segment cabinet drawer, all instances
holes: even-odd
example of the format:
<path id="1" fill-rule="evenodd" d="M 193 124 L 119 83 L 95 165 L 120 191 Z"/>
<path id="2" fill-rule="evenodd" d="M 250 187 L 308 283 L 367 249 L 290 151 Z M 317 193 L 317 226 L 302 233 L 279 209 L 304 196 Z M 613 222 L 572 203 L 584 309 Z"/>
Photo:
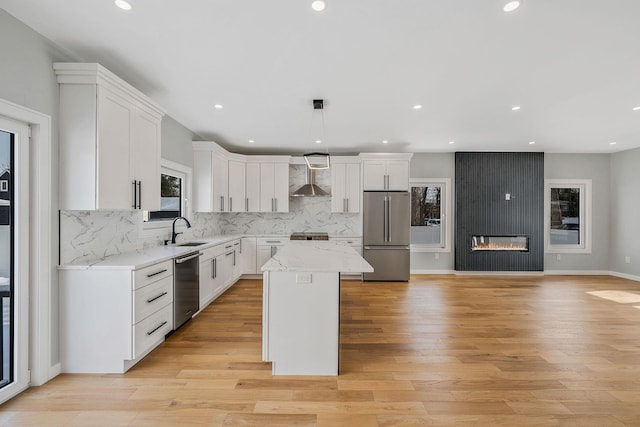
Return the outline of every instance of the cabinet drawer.
<path id="1" fill-rule="evenodd" d="M 133 323 L 136 324 L 169 303 L 173 302 L 173 274 L 146 286 L 138 289 L 134 291 L 134 308 Z"/>
<path id="2" fill-rule="evenodd" d="M 165 307 L 151 315 L 137 324 L 133 326 L 134 358 L 138 358 L 155 344 L 164 340 L 165 335 L 173 329 L 173 306 L 170 302 Z"/>
<path id="3" fill-rule="evenodd" d="M 156 264 L 134 271 L 134 289 L 138 289 L 163 278 L 173 275 L 173 260 L 169 260 Z"/>
<path id="4" fill-rule="evenodd" d="M 331 237 L 330 240 L 333 241 L 339 242 L 343 242 L 350 246 L 356 246 L 360 247 L 362 244 L 362 239 L 359 237 L 352 238 L 344 237 Z"/>
<path id="5" fill-rule="evenodd" d="M 225 245 L 221 244 L 222 245 L 218 245 L 202 250 L 201 251 L 202 255 L 200 257 L 200 263 L 206 262 L 207 261 L 224 253 L 225 249 Z M 225 244 L 229 245 L 229 243 Z"/>
<path id="6" fill-rule="evenodd" d="M 290 240 L 288 237 L 276 237 L 272 238 L 257 238 L 257 246 L 269 246 L 282 245 L 286 243 Z"/>

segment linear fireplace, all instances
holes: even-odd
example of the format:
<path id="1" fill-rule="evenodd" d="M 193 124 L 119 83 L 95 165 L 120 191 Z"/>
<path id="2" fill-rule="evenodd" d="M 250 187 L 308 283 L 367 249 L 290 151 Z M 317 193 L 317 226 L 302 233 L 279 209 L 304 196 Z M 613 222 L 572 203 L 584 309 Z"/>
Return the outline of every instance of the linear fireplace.
<path id="1" fill-rule="evenodd" d="M 472 235 L 471 242 L 471 251 L 520 251 L 529 252 L 529 240 L 527 236 L 521 235 Z"/>

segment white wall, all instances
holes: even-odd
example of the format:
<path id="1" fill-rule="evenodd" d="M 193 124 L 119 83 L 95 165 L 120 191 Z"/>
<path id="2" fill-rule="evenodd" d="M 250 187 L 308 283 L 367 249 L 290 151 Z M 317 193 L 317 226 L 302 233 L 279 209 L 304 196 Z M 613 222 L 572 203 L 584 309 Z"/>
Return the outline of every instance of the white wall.
<path id="1" fill-rule="evenodd" d="M 545 254 L 544 267 L 545 271 L 609 271 L 609 228 L 610 220 L 609 216 L 610 206 L 610 175 L 609 154 L 545 154 L 545 179 L 592 179 L 592 254 L 561 254 L 561 259 L 557 260 L 557 254 L 551 253 Z"/>
<path id="2" fill-rule="evenodd" d="M 640 148 L 617 153 L 610 156 L 611 181 L 610 214 L 610 256 L 609 260 L 610 270 L 621 274 L 634 276 L 640 281 L 640 222 L 639 218 L 640 206 Z M 630 257 L 630 263 L 625 263 L 625 257 Z"/>

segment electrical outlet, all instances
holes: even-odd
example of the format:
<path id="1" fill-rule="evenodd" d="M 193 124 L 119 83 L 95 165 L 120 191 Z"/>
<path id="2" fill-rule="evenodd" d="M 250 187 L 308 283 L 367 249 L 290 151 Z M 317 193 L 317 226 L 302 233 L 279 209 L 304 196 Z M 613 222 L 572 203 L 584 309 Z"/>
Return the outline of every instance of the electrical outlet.
<path id="1" fill-rule="evenodd" d="M 510 193 L 506 193 L 505 195 L 505 199 L 506 201 L 510 201 L 511 200 L 511 196 Z"/>
<path id="2" fill-rule="evenodd" d="M 631 264 L 631 258 L 629 256 L 625 256 L 625 263 L 629 264 L 630 262 Z"/>
<path id="3" fill-rule="evenodd" d="M 561 254 L 557 254 L 556 256 L 556 260 L 559 261 L 562 259 Z"/>
<path id="4" fill-rule="evenodd" d="M 296 276 L 296 283 L 299 284 L 310 284 L 312 281 L 311 273 L 297 273 Z"/>
<path id="5" fill-rule="evenodd" d="M 434 256 L 437 261 L 440 257 L 439 258 L 439 253 L 435 253 L 435 255 Z"/>

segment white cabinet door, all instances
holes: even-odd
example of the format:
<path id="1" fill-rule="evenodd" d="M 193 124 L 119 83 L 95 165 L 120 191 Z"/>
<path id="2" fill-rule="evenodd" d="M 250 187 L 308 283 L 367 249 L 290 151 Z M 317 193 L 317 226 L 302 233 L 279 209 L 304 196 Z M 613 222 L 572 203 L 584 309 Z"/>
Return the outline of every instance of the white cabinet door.
<path id="1" fill-rule="evenodd" d="M 212 155 L 212 192 L 213 198 L 212 202 L 213 212 L 228 212 L 228 160 L 219 154 L 214 152 Z"/>
<path id="2" fill-rule="evenodd" d="M 256 262 L 256 238 L 249 237 L 245 237 L 241 239 L 241 256 L 242 274 L 258 274 L 262 272 L 257 271 Z"/>
<path id="3" fill-rule="evenodd" d="M 245 180 L 246 202 L 246 206 L 245 207 L 247 212 L 259 212 L 260 210 L 260 163 L 247 163 L 246 166 Z"/>
<path id="4" fill-rule="evenodd" d="M 272 250 L 272 246 L 258 246 L 257 248 L 256 267 L 258 274 L 262 274 L 261 268 L 272 256 Z"/>
<path id="5" fill-rule="evenodd" d="M 138 189 L 139 205 L 140 209 L 155 211 L 160 209 L 160 161 L 161 123 L 157 118 L 137 108 L 133 115 L 133 137 L 132 141 L 133 157 L 133 179 L 140 182 Z"/>
<path id="6" fill-rule="evenodd" d="M 386 190 L 386 162 L 382 160 L 378 161 L 371 160 L 373 161 L 365 161 L 363 165 L 364 169 L 363 174 L 363 188 L 365 191 L 374 190 Z"/>
<path id="7" fill-rule="evenodd" d="M 208 305 L 215 295 L 216 287 L 215 279 L 216 271 L 216 258 L 212 257 L 201 261 L 199 265 L 199 306 L 201 310 L 207 305 Z"/>
<path id="8" fill-rule="evenodd" d="M 347 165 L 342 163 L 334 163 L 331 167 L 331 211 L 334 212 L 342 213 L 346 212 L 346 200 L 347 196 L 346 191 L 346 169 Z"/>
<path id="9" fill-rule="evenodd" d="M 274 188 L 274 197 L 276 200 L 275 207 L 276 212 L 289 212 L 289 164 L 285 163 L 278 163 L 275 165 Z"/>
<path id="10" fill-rule="evenodd" d="M 132 125 L 132 107 L 129 102 L 108 90 L 100 87 L 98 91 L 97 122 L 97 172 L 96 209 L 112 209 L 117 210 L 134 208 L 134 195 L 132 175 L 133 171 L 131 147 Z"/>
<path id="11" fill-rule="evenodd" d="M 271 163 L 260 163 L 260 212 L 275 212 L 275 179 L 274 181 L 275 173 L 275 164 Z"/>
<path id="12" fill-rule="evenodd" d="M 405 161 L 391 161 L 387 161 L 387 189 L 394 191 L 409 191 L 409 162 Z"/>
<path id="13" fill-rule="evenodd" d="M 233 258 L 233 267 L 232 282 L 236 282 L 240 277 L 242 273 L 242 267 L 241 244 L 241 240 L 240 239 L 233 241 L 233 247 L 234 251 Z"/>
<path id="14" fill-rule="evenodd" d="M 223 287 L 226 288 L 230 286 L 233 282 L 234 268 L 234 263 L 235 253 L 233 249 L 229 249 L 222 255 L 223 259 Z"/>
<path id="15" fill-rule="evenodd" d="M 193 186 L 193 210 L 196 212 L 213 212 L 213 190 L 212 167 L 213 163 L 212 158 L 214 154 L 209 151 L 194 150 Z"/>
<path id="16" fill-rule="evenodd" d="M 263 212 L 289 212 L 289 165 L 286 163 L 261 163 L 260 168 L 260 210 Z"/>
<path id="17" fill-rule="evenodd" d="M 356 163 L 354 164 L 349 163 L 345 164 L 338 163 L 334 163 L 332 167 L 332 212 L 349 213 L 356 213 L 360 211 L 360 165 Z"/>
<path id="18" fill-rule="evenodd" d="M 409 187 L 409 162 L 404 160 L 368 160 L 364 162 L 363 185 L 364 191 L 375 190 L 408 191 Z"/>
<path id="19" fill-rule="evenodd" d="M 234 160 L 229 160 L 228 165 L 228 181 L 229 201 L 228 212 L 246 212 L 245 174 L 246 166 L 245 162 Z"/>

